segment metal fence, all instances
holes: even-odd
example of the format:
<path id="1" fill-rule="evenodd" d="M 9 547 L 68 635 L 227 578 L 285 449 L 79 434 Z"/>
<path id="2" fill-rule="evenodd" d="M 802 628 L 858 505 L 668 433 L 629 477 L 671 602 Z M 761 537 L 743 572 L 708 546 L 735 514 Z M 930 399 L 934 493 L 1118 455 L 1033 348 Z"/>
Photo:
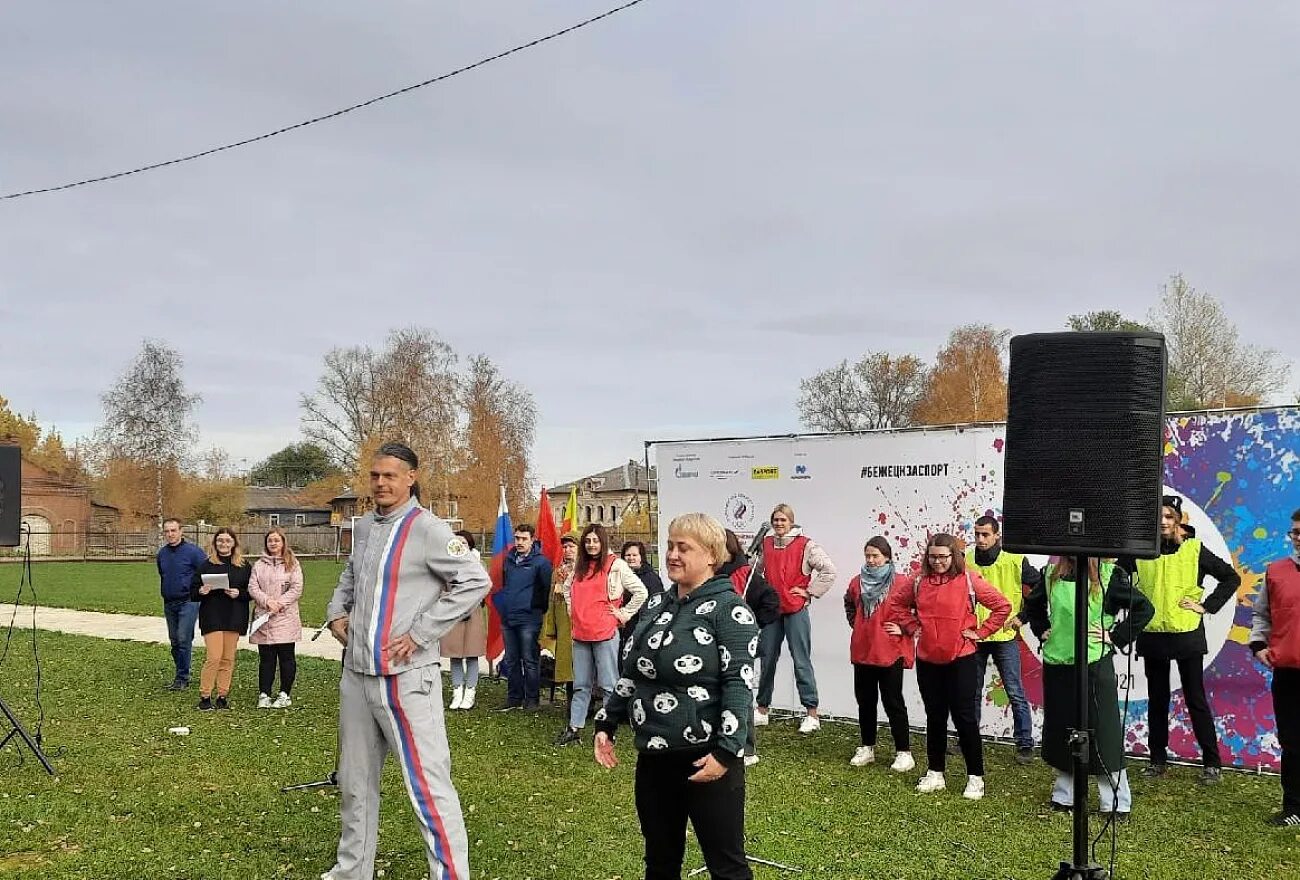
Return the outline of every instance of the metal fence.
<path id="1" fill-rule="evenodd" d="M 142 530 L 79 530 L 48 528 L 23 532 L 24 543 L 30 540 L 32 559 L 148 559 L 155 555 L 163 540 L 157 528 Z M 293 551 L 298 555 L 342 557 L 351 552 L 351 527 L 318 526 L 310 527 L 282 528 Z M 639 540 L 645 544 L 652 564 L 657 568 L 658 547 L 656 537 L 650 532 L 609 530 L 611 547 L 616 553 L 626 541 Z M 256 556 L 262 552 L 266 526 L 240 526 L 233 528 L 245 555 Z M 185 538 L 207 549 L 218 527 L 188 525 L 183 528 Z M 492 551 L 493 531 L 471 530 L 480 551 L 487 555 Z M 26 545 L 15 548 L 0 548 L 0 561 L 13 561 L 25 557 Z"/>

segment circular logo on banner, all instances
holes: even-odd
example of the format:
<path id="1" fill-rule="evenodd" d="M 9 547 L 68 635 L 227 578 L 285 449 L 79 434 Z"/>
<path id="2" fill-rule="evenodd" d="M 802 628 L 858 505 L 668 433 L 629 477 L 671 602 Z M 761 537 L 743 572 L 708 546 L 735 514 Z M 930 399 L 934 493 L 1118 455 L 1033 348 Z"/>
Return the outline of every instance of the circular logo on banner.
<path id="1" fill-rule="evenodd" d="M 738 493 L 729 497 L 724 507 L 724 521 L 728 527 L 737 532 L 743 532 L 748 531 L 755 521 L 755 506 L 753 501 L 749 496 L 742 493 Z"/>

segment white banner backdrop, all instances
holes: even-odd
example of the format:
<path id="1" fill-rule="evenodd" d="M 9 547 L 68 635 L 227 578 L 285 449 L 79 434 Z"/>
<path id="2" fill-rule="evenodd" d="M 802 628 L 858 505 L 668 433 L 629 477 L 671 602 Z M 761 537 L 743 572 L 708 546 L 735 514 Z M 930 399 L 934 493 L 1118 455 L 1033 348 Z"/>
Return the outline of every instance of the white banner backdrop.
<path id="1" fill-rule="evenodd" d="M 843 435 L 655 443 L 654 449 L 658 475 L 660 551 L 672 516 L 697 510 L 711 514 L 747 542 L 778 502 L 793 507 L 799 527 L 828 551 L 838 570 L 837 587 L 812 605 L 813 651 L 821 712 L 836 716 L 857 717 L 848 650 L 850 631 L 842 610 L 842 593 L 863 562 L 862 545 L 873 535 L 884 535 L 893 547 L 895 564 L 902 572 L 919 565 L 926 535 L 947 531 L 972 542 L 974 520 L 986 514 L 999 515 L 1002 503 L 1003 427 L 997 426 Z M 989 664 L 982 710 L 982 730 L 987 736 L 1011 738 L 1011 710 Z M 1022 663 L 1037 728 L 1041 725 L 1041 668 L 1034 656 L 1038 646 L 1028 628 L 1024 629 L 1030 656 Z M 779 663 L 773 704 L 778 708 L 799 709 L 790 660 L 786 654 Z M 1208 668 L 1223 645 L 1232 621 L 1232 602 L 1225 611 L 1207 620 Z M 1195 504 L 1188 504 L 1192 519 L 1207 546 L 1226 560 L 1232 557 L 1214 525 Z M 1117 655 L 1115 661 L 1121 684 L 1131 683 L 1133 700 L 1145 700 L 1146 689 L 1140 661 Z M 905 689 L 912 726 L 924 727 L 924 714 L 913 672 L 907 673 Z M 1130 726 L 1130 742 L 1145 741 L 1145 723 Z M 1030 556 L 1031 564 L 1042 567 L 1047 558 Z"/>

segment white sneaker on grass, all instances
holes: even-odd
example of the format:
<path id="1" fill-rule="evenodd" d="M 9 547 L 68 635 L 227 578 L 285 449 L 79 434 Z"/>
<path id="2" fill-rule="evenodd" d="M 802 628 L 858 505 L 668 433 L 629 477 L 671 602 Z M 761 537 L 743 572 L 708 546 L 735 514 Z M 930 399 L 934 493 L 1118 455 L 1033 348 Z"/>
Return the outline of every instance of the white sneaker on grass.
<path id="1" fill-rule="evenodd" d="M 257 708 L 262 709 L 268 709 L 272 707 L 272 699 L 268 694 L 262 693 L 258 696 Z"/>
<path id="2" fill-rule="evenodd" d="M 756 708 L 754 712 L 754 726 L 767 726 L 769 723 L 769 713 Z"/>
<path id="3" fill-rule="evenodd" d="M 464 685 L 453 688 L 453 695 L 450 703 L 448 707 L 451 710 L 457 710 L 461 708 L 464 695 Z"/>
<path id="4" fill-rule="evenodd" d="M 904 752 L 898 752 L 890 768 L 894 772 L 907 772 L 915 769 L 915 761 L 911 752 L 908 751 Z"/>
<path id="5" fill-rule="evenodd" d="M 860 746 L 856 750 L 849 763 L 854 767 L 862 767 L 875 762 L 875 758 L 874 747 L 868 746 Z"/>
<path id="6" fill-rule="evenodd" d="M 751 767 L 759 763 L 760 757 L 755 753 L 749 753 L 744 756 L 743 761 L 744 766 Z"/>
<path id="7" fill-rule="evenodd" d="M 459 707 L 462 711 L 472 709 L 475 703 L 476 695 L 476 688 L 472 687 L 465 687 L 463 697 Z"/>
<path id="8" fill-rule="evenodd" d="M 925 775 L 918 783 L 916 787 L 917 793 L 932 793 L 946 789 L 946 780 L 942 773 L 935 771 L 928 771 Z"/>
<path id="9" fill-rule="evenodd" d="M 977 776 L 969 776 L 967 785 L 963 793 L 963 797 L 969 800 L 979 800 L 984 796 L 985 788 L 983 777 Z"/>
<path id="10" fill-rule="evenodd" d="M 271 705 L 271 708 L 278 709 L 286 708 L 292 705 L 292 701 L 289 695 L 285 692 L 281 691 Z"/>
<path id="11" fill-rule="evenodd" d="M 798 729 L 799 733 L 804 734 L 809 734 L 820 729 L 820 722 L 818 716 L 807 714 L 801 722 Z"/>

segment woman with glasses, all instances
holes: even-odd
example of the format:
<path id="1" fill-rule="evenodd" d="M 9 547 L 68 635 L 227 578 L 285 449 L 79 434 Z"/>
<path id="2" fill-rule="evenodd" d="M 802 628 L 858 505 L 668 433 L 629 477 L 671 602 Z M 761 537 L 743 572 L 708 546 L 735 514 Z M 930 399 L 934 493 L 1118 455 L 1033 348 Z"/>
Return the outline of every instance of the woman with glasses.
<path id="1" fill-rule="evenodd" d="M 928 540 L 920 576 L 913 580 L 912 589 L 890 592 L 884 628 L 891 635 L 916 636 L 917 678 L 926 713 L 928 770 L 915 789 L 926 794 L 946 789 L 945 772 L 948 721 L 950 717 L 956 729 L 969 778 L 962 797 L 972 800 L 982 799 L 985 790 L 983 752 L 979 726 L 981 671 L 976 653 L 977 642 L 1002 628 L 1011 610 L 1010 603 L 996 588 L 966 568 L 962 542 L 950 534 L 937 534 Z M 981 624 L 976 616 L 977 604 L 989 610 L 989 617 Z"/>
<path id="2" fill-rule="evenodd" d="M 1233 598 L 1242 580 L 1232 565 L 1211 552 L 1197 537 L 1185 537 L 1181 497 L 1168 495 L 1162 499 L 1161 556 L 1154 560 L 1125 560 L 1121 564 L 1136 576 L 1136 585 L 1156 609 L 1154 618 L 1136 640 L 1137 654 L 1143 659 L 1149 696 L 1148 739 L 1150 762 L 1143 775 L 1156 778 L 1166 773 L 1171 689 L 1170 668 L 1176 663 L 1194 734 L 1201 751 L 1203 767 L 1201 782 L 1209 786 L 1221 780 L 1221 760 L 1214 718 L 1206 694 L 1203 676 L 1203 658 L 1208 652 L 1203 616 L 1216 613 Z M 1218 581 L 1214 591 L 1205 597 L 1202 582 L 1208 576 Z"/>

